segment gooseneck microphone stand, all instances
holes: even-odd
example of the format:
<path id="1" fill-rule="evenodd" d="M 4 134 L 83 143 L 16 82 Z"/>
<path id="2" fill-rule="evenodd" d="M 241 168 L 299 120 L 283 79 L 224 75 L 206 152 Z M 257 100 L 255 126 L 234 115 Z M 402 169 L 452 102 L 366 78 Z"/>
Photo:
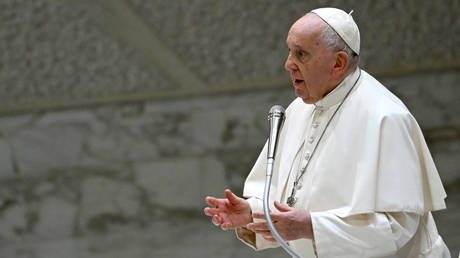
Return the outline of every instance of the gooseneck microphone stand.
<path id="1" fill-rule="evenodd" d="M 267 161 L 266 176 L 263 201 L 264 214 L 269 227 L 272 234 L 285 251 L 289 253 L 292 257 L 303 258 L 292 249 L 291 249 L 287 242 L 284 241 L 279 234 L 274 226 L 270 216 L 269 205 L 269 195 L 274 162 L 275 158 L 275 154 L 278 137 L 279 132 L 284 118 L 284 107 L 276 105 L 271 108 L 268 117 L 270 129 L 270 132 L 268 144 Z"/>

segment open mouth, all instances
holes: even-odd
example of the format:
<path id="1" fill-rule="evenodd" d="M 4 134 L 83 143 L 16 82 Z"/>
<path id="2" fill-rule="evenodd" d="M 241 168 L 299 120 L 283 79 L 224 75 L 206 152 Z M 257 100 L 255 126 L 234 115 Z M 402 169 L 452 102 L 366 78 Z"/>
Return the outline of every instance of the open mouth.
<path id="1" fill-rule="evenodd" d="M 294 82 L 295 84 L 299 84 L 303 82 L 304 80 L 299 79 L 295 79 Z"/>

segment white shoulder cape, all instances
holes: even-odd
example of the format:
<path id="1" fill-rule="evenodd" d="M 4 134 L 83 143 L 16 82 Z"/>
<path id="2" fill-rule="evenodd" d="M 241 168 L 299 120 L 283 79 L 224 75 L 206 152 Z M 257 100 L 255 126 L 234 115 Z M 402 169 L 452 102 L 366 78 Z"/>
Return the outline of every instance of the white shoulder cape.
<path id="1" fill-rule="evenodd" d="M 323 211 L 331 211 L 342 217 L 356 214 L 374 212 L 413 212 L 421 215 L 428 211 L 444 209 L 446 195 L 437 171 L 418 124 L 401 101 L 370 75 L 362 70 L 362 76 L 328 127 L 311 160 L 306 173 L 312 173 L 311 198 L 308 205 L 304 208 L 312 212 Z M 276 200 L 280 201 L 283 192 L 292 190 L 286 188 L 287 179 L 295 156 L 302 144 L 302 136 L 307 127 L 307 118 L 312 112 L 314 105 L 305 104 L 297 97 L 286 110 L 286 116 L 279 139 L 271 188 L 270 203 Z M 266 144 L 263 150 L 246 180 L 243 195 L 248 198 L 253 197 L 262 199 L 265 180 L 266 158 Z"/>

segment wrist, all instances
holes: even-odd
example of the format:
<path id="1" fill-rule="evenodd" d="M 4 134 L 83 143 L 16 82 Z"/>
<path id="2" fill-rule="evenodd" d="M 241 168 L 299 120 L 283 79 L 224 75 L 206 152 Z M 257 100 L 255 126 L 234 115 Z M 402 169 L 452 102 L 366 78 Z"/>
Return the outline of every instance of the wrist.
<path id="1" fill-rule="evenodd" d="M 304 236 L 305 238 L 314 240 L 313 234 L 313 230 L 311 217 L 311 213 L 307 211 L 304 212 L 306 212 L 305 223 L 305 231 Z"/>
<path id="2" fill-rule="evenodd" d="M 247 220 L 246 219 L 247 223 L 244 225 L 246 228 L 247 224 L 254 222 L 253 221 L 252 210 L 249 208 Z"/>

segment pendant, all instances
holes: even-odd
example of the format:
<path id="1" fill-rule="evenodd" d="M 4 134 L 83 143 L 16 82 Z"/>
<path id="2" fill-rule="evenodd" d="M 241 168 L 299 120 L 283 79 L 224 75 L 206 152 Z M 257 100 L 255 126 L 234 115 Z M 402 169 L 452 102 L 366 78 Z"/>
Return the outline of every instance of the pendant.
<path id="1" fill-rule="evenodd" d="M 291 207 L 293 207 L 296 201 L 296 198 L 292 196 L 290 196 L 287 200 L 287 204 Z"/>

